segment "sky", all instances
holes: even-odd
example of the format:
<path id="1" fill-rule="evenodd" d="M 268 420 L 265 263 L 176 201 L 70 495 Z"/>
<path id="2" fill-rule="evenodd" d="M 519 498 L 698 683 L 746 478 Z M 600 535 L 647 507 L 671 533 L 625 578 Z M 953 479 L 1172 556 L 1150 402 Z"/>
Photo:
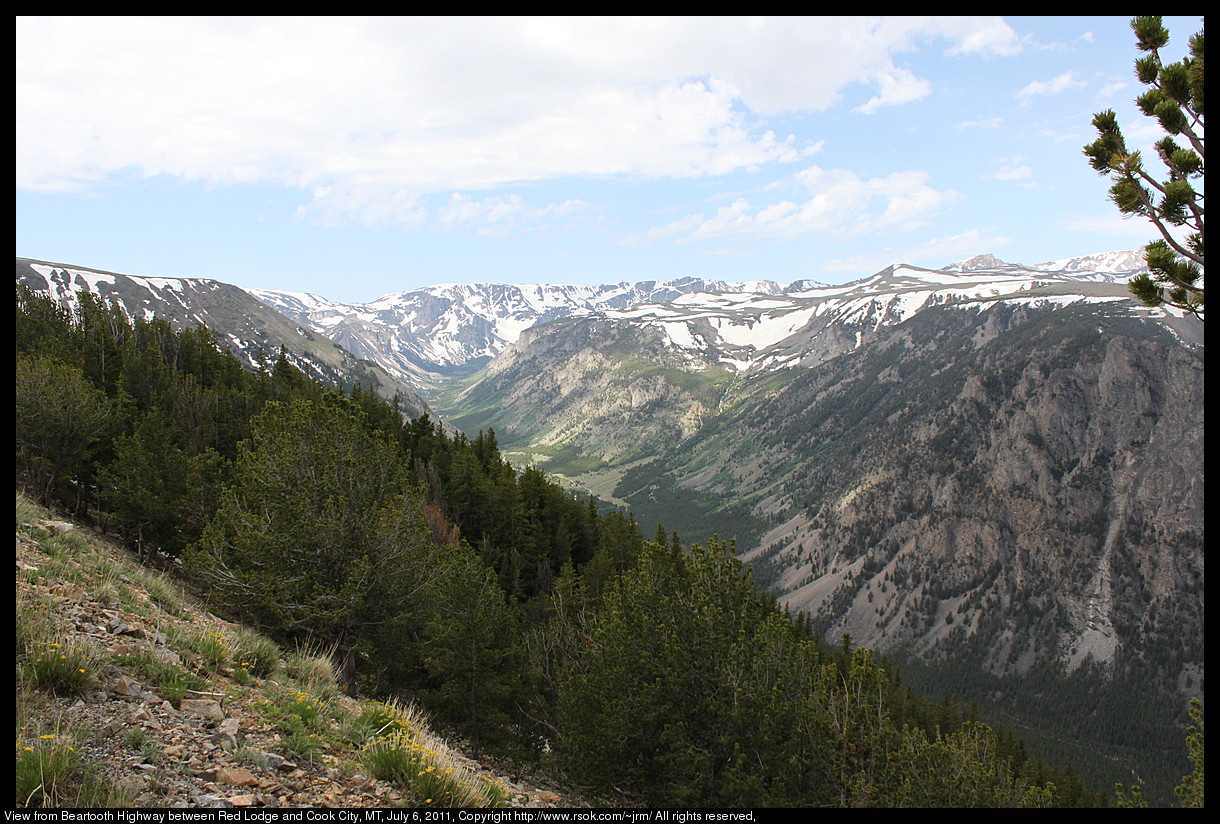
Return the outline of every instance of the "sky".
<path id="1" fill-rule="evenodd" d="M 211 278 L 241 286 L 308 292 L 350 303 L 438 283 L 605 283 L 695 277 L 728 280 L 849 282 L 898 262 L 933 268 L 982 253 L 1025 264 L 1137 247 L 1156 236 L 1150 223 L 1122 218 L 1081 151 L 1095 137 L 1092 114 L 1113 108 L 1129 144 L 1149 148 L 1162 132 L 1136 109 L 1135 42 L 1126 17 L 722 18 L 51 18 L 16 19 L 16 255 L 141 276 Z M 1202 18 L 1165 18 L 1172 38 L 1162 58 L 1180 60 Z"/>

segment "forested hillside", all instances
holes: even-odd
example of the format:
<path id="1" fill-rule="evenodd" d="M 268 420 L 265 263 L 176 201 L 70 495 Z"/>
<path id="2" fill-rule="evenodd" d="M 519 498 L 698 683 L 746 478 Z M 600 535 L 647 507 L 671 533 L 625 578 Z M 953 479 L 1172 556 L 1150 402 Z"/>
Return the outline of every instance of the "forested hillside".
<path id="1" fill-rule="evenodd" d="M 1073 771 L 1029 759 L 1020 740 L 946 701 L 926 702 L 895 678 L 891 664 L 849 641 L 828 648 L 804 617 L 793 617 L 758 590 L 728 545 L 687 546 L 662 528 L 648 541 L 630 515 L 566 491 L 534 468 L 516 469 L 501 458 L 494 433 L 450 437 L 426 417 L 412 420 L 362 386 L 343 393 L 315 384 L 281 357 L 260 371 L 245 371 L 205 328 L 175 332 L 163 321 L 134 320 L 84 294 L 75 315 L 18 287 L 16 319 L 17 481 L 40 499 L 120 535 L 152 562 L 179 568 L 202 597 L 283 643 L 310 643 L 332 649 L 348 692 L 412 696 L 476 748 L 539 761 L 572 781 L 654 806 L 1008 806 L 1097 805 L 1106 799 L 1088 792 Z"/>

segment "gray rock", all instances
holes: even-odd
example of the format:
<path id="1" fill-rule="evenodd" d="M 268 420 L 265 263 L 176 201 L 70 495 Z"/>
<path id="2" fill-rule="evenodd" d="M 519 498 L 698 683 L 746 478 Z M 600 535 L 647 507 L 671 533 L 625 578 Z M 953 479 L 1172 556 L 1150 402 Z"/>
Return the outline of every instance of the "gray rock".
<path id="1" fill-rule="evenodd" d="M 189 699 L 183 698 L 178 707 L 181 712 L 193 714 L 218 721 L 222 720 L 225 716 L 221 705 L 216 701 L 209 699 Z"/>

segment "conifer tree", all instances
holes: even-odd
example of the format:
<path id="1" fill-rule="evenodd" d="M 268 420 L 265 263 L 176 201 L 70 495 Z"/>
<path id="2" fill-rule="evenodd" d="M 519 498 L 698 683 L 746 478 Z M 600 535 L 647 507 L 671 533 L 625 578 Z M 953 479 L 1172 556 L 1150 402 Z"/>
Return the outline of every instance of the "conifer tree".
<path id="1" fill-rule="evenodd" d="M 393 624 L 399 643 L 406 643 L 422 627 L 421 595 L 446 574 L 424 521 L 422 501 L 407 482 L 394 442 L 380 433 L 370 433 L 338 402 L 297 401 L 290 403 L 271 402 L 253 424 L 253 438 L 241 446 L 233 486 L 225 491 L 216 516 L 187 554 L 187 567 L 275 634 L 332 646 L 344 662 L 355 661 L 359 653 L 392 657 L 404 651 L 371 642 Z"/>
<path id="2" fill-rule="evenodd" d="M 425 695 L 428 707 L 455 726 L 477 751 L 482 745 L 505 746 L 517 737 L 518 708 L 533 703 L 534 684 L 528 673 L 526 654 L 515 615 L 508 606 L 493 571 L 479 563 L 466 547 L 449 546 L 448 573 L 429 598 L 429 615 L 424 628 L 420 655 L 429 680 Z"/>
<path id="3" fill-rule="evenodd" d="M 46 504 L 57 500 L 75 510 L 81 506 L 85 496 L 92 485 L 93 457 L 114 419 L 114 408 L 103 392 L 95 388 L 80 369 L 48 358 L 18 356 L 16 360 L 15 407 L 16 451 L 17 465 L 38 498 Z"/>
<path id="4" fill-rule="evenodd" d="M 154 410 L 137 421 L 133 433 L 116 438 L 114 445 L 115 458 L 98 472 L 100 503 L 108 509 L 114 525 L 126 539 L 140 549 L 155 547 L 175 554 L 182 548 L 178 541 L 182 524 L 189 465 L 184 454 L 175 444 L 173 427 L 160 410 Z"/>
<path id="5" fill-rule="evenodd" d="M 1140 51 L 1145 54 L 1134 62 L 1138 80 L 1149 88 L 1135 101 L 1143 114 L 1155 118 L 1167 135 L 1155 144 L 1156 153 L 1168 171 L 1168 179 L 1160 180 L 1149 171 L 1139 150 L 1129 150 L 1113 109 L 1095 114 L 1093 124 L 1100 136 L 1083 150 L 1095 170 L 1111 179 L 1110 197 L 1124 215 L 1143 216 L 1152 222 L 1162 237 L 1147 245 L 1146 259 L 1152 275 L 1139 275 L 1130 281 L 1130 291 L 1148 306 L 1170 305 L 1204 319 L 1204 238 L 1203 195 L 1190 181 L 1202 181 L 1204 173 L 1204 34 L 1202 28 L 1190 40 L 1190 55 L 1179 62 L 1164 64 L 1159 52 L 1170 40 L 1160 16 L 1139 16 L 1130 21 Z"/>

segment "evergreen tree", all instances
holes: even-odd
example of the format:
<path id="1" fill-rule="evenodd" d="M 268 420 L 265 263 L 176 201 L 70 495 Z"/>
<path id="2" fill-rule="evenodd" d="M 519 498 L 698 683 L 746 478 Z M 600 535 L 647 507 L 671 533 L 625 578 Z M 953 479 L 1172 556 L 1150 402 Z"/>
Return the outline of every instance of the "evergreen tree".
<path id="1" fill-rule="evenodd" d="M 40 501 L 47 504 L 57 501 L 73 510 L 81 509 L 91 491 L 94 470 L 93 459 L 114 422 L 113 406 L 104 393 L 95 388 L 79 368 L 61 363 L 44 356 L 30 357 L 18 355 L 16 363 L 15 419 L 17 469 L 25 478 Z"/>
<path id="2" fill-rule="evenodd" d="M 29 287 L 18 283 L 16 290 L 16 304 L 15 327 L 16 352 L 34 355 L 43 355 L 63 363 L 80 366 L 83 337 L 70 311 L 64 306 L 46 297 L 35 295 Z"/>
<path id="3" fill-rule="evenodd" d="M 534 681 L 528 674 L 526 653 L 516 618 L 506 603 L 493 571 L 478 563 L 465 547 L 454 546 L 446 576 L 430 594 L 430 613 L 425 625 L 420 653 L 428 679 L 424 694 L 427 706 L 451 724 L 477 749 L 484 745 L 503 747 L 514 742 L 529 743 L 519 726 L 520 709 L 533 703 Z"/>
<path id="4" fill-rule="evenodd" d="M 1140 51 L 1146 54 L 1135 62 L 1137 78 L 1149 89 L 1135 101 L 1144 115 L 1155 118 L 1167 135 L 1155 144 L 1157 154 L 1168 170 L 1168 179 L 1160 180 L 1149 172 L 1139 151 L 1129 149 L 1112 109 L 1094 115 L 1093 124 L 1100 136 L 1083 150 L 1095 170 L 1111 179 L 1110 197 L 1124 215 L 1137 215 L 1150 219 L 1162 237 L 1147 246 L 1146 257 L 1152 276 L 1142 275 L 1130 280 L 1131 292 L 1150 307 L 1165 304 L 1186 310 L 1202 320 L 1204 316 L 1204 224 L 1202 191 L 1191 184 L 1192 179 L 1202 181 L 1204 170 L 1204 34 L 1202 28 L 1190 40 L 1190 56 L 1176 63 L 1164 64 L 1158 51 L 1169 43 L 1169 34 L 1159 16 L 1140 16 L 1130 21 Z M 1186 145 L 1179 144 L 1175 137 L 1184 138 Z"/>
<path id="5" fill-rule="evenodd" d="M 113 524 L 124 538 L 138 548 L 155 547 L 175 554 L 182 548 L 180 541 L 189 465 L 181 449 L 176 445 L 174 429 L 159 409 L 141 417 L 132 434 L 118 437 L 114 445 L 115 458 L 98 472 L 99 501 L 108 511 Z"/>
<path id="6" fill-rule="evenodd" d="M 678 805 L 729 805 L 808 802 L 817 796 L 823 758 L 813 755 L 829 746 L 823 718 L 798 724 L 793 708 L 801 707 L 817 715 L 823 703 L 812 698 L 822 683 L 810 641 L 802 650 L 791 625 L 765 603 L 737 562 L 723 556 L 720 545 L 675 554 L 667 545 L 647 544 L 637 566 L 610 589 L 559 692 L 559 749 L 565 764 L 584 780 L 635 789 L 651 803 Z"/>
<path id="7" fill-rule="evenodd" d="M 421 594 L 446 573 L 424 520 L 422 500 L 407 483 L 395 444 L 381 433 L 367 433 L 356 416 L 337 402 L 296 401 L 286 404 L 273 401 L 253 423 L 253 438 L 241 447 L 231 487 L 226 490 L 214 519 L 188 553 L 187 567 L 272 632 L 290 638 L 307 638 L 336 649 L 347 673 L 360 655 L 395 657 L 422 626 Z M 371 645 L 370 640 L 389 624 L 400 628 L 398 644 Z"/>

